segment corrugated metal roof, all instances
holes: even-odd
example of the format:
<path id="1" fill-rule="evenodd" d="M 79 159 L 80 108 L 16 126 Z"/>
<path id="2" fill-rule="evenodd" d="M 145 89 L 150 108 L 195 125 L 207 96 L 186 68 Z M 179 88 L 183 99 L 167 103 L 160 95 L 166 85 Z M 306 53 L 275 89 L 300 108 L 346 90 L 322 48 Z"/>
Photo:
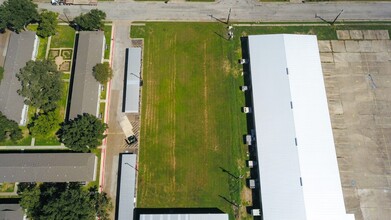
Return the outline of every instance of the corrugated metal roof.
<path id="1" fill-rule="evenodd" d="M 69 113 L 69 119 L 72 119 L 76 117 L 80 114 L 87 113 L 97 116 L 98 113 L 100 85 L 92 75 L 92 70 L 95 65 L 103 62 L 103 58 L 105 46 L 105 39 L 103 31 L 83 31 L 79 33 L 76 61 L 75 64 L 75 69 L 73 77 L 72 94 Z"/>
<path id="2" fill-rule="evenodd" d="M 260 175 L 261 195 L 264 220 L 274 220 L 289 219 L 296 220 L 311 219 L 323 220 L 336 219 L 341 220 L 354 219 L 354 215 L 347 215 L 345 209 L 328 108 L 316 36 L 308 35 L 260 35 L 256 36 L 249 36 L 249 47 L 255 122 Z"/>
<path id="3" fill-rule="evenodd" d="M 135 195 L 136 173 L 136 164 L 137 156 L 134 154 L 121 154 L 121 164 L 120 183 L 118 191 L 119 200 L 118 201 L 118 220 L 129 220 L 133 219 L 133 210 L 135 206 L 134 201 Z"/>
<path id="4" fill-rule="evenodd" d="M 95 154 L 89 153 L 18 153 L 16 154 L 0 154 L 0 182 L 67 182 L 90 181 L 95 180 L 97 174 L 95 174 L 97 163 Z"/>
<path id="5" fill-rule="evenodd" d="M 215 213 L 211 214 L 141 214 L 140 216 L 140 220 L 229 220 L 229 215 L 224 213 L 219 213 L 213 214 Z"/>
<path id="6" fill-rule="evenodd" d="M 17 93 L 17 90 L 21 88 L 21 83 L 17 80 L 16 74 L 19 73 L 20 69 L 24 67 L 28 61 L 32 60 L 34 56 L 34 50 L 38 41 L 35 32 L 26 31 L 19 34 L 12 32 L 10 38 L 8 46 L 7 53 L 4 66 L 4 77 L 0 83 L 0 110 L 7 118 L 15 121 L 21 125 L 25 124 L 25 121 L 23 109 L 25 108 L 24 102 L 24 98 Z"/>
<path id="7" fill-rule="evenodd" d="M 123 112 L 130 113 L 138 113 L 139 111 L 139 99 L 140 95 L 139 93 L 140 89 L 141 59 L 141 48 L 129 48 L 127 49 L 128 57 L 127 63 L 126 84 L 125 111 Z"/>

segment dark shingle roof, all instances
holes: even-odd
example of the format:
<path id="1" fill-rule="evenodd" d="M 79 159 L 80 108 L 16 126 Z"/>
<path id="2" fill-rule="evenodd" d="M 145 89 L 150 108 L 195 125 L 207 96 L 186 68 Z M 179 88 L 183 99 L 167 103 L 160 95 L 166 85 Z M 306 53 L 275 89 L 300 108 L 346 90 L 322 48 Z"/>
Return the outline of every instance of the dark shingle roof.
<path id="1" fill-rule="evenodd" d="M 105 42 L 104 33 L 101 31 L 84 31 L 79 33 L 77 52 L 75 68 L 73 79 L 71 103 L 69 113 L 69 119 L 75 118 L 78 114 L 89 113 L 93 115 L 97 115 L 99 100 L 99 84 L 92 75 L 92 68 L 97 64 L 103 61 L 104 46 Z"/>
<path id="2" fill-rule="evenodd" d="M 0 154 L 0 182 L 68 182 L 91 181 L 95 180 L 96 156 L 91 153 L 18 153 L 14 154 Z"/>
<path id="3" fill-rule="evenodd" d="M 17 93 L 17 90 L 21 88 L 21 84 L 16 77 L 16 73 L 18 73 L 20 69 L 24 67 L 28 61 L 32 59 L 34 50 L 34 46 L 36 38 L 35 32 L 26 31 L 19 34 L 11 33 L 6 56 L 4 67 L 4 77 L 0 84 L 0 110 L 6 117 L 15 121 L 20 124 L 22 117 L 22 112 L 24 105 L 24 98 Z"/>

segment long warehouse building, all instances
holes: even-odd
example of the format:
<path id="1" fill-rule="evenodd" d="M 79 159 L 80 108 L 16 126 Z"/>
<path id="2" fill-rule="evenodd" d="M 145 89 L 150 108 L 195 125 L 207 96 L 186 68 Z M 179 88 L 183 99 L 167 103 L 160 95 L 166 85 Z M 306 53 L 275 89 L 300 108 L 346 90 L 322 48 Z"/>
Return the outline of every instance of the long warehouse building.
<path id="1" fill-rule="evenodd" d="M 281 220 L 285 219 L 296 220 L 353 220 L 355 215 L 346 213 L 331 125 L 316 35 L 281 35 L 256 35 L 248 37 L 249 63 L 251 78 L 255 136 L 258 164 L 261 206 L 262 210 L 260 214 L 264 220 Z"/>

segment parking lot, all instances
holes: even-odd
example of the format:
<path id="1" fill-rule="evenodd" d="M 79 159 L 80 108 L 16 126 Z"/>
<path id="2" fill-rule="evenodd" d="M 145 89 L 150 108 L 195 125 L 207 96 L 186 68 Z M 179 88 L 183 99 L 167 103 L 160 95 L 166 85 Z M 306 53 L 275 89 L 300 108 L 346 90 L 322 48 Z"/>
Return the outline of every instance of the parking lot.
<path id="1" fill-rule="evenodd" d="M 357 220 L 373 220 L 377 219 L 384 220 L 391 219 L 391 145 L 390 141 L 391 135 L 391 44 L 388 31 L 337 31 L 339 40 L 331 41 L 319 41 L 319 46 L 331 118 L 346 208 L 348 213 L 354 213 Z"/>

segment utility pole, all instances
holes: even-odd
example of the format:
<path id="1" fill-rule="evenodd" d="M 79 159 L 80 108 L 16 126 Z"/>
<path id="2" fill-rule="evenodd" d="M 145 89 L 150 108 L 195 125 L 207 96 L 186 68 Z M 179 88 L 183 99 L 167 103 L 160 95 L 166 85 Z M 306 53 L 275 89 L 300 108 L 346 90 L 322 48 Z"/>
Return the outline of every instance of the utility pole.
<path id="1" fill-rule="evenodd" d="M 330 24 L 332 27 L 342 13 L 344 11 L 342 10 L 341 10 L 338 15 L 337 15 L 333 21 L 330 21 L 332 22 L 326 20 L 320 16 L 319 17 L 316 13 L 315 15 L 315 18 L 318 18 L 324 22 Z"/>

